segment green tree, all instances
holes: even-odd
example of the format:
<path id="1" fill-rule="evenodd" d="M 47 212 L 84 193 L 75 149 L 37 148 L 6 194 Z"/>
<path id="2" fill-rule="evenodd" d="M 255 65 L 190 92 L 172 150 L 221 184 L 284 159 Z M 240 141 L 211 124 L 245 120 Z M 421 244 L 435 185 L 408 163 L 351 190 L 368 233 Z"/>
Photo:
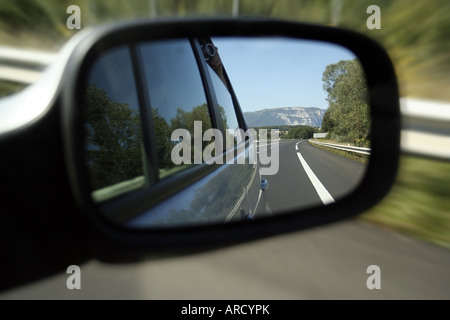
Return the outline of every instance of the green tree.
<path id="1" fill-rule="evenodd" d="M 211 143 L 210 141 L 203 141 L 203 135 L 205 131 L 212 128 L 211 121 L 207 103 L 200 105 L 192 108 L 191 111 L 186 111 L 181 108 L 177 108 L 177 112 L 175 117 L 170 120 L 170 132 L 166 136 L 170 142 L 172 132 L 177 129 L 183 129 L 187 130 L 190 134 L 191 138 L 191 161 L 194 161 L 195 157 L 194 156 L 195 149 L 194 148 L 194 126 L 196 121 L 201 122 L 202 128 L 201 135 L 200 139 L 202 139 L 202 153 L 207 145 Z M 159 167 L 163 169 L 167 169 L 175 166 L 171 159 L 171 151 L 174 146 L 171 142 L 171 147 L 167 154 L 170 160 L 170 164 L 165 167 Z"/>
<path id="2" fill-rule="evenodd" d="M 174 165 L 171 159 L 171 152 L 173 145 L 171 142 L 172 129 L 164 118 L 159 115 L 158 109 L 152 109 L 152 118 L 154 131 L 156 138 L 156 148 L 159 168 L 170 168 L 174 166 Z"/>
<path id="3" fill-rule="evenodd" d="M 119 103 L 109 98 L 105 91 L 91 84 L 87 89 L 85 100 L 85 108 L 86 158 L 89 170 L 91 185 L 92 189 L 95 190 L 137 177 L 143 175 L 143 159 L 141 127 L 139 114 L 129 108 L 127 104 Z"/>
<path id="4" fill-rule="evenodd" d="M 177 113 L 175 118 L 171 119 L 171 126 L 172 130 L 176 129 L 181 128 L 188 130 L 193 137 L 194 131 L 194 121 L 202 121 L 202 133 L 207 130 L 211 128 L 211 122 L 210 118 L 207 104 L 203 104 L 193 108 L 191 111 L 187 112 L 180 108 L 177 108 Z"/>
<path id="5" fill-rule="evenodd" d="M 370 140 L 370 115 L 367 98 L 367 86 L 363 70 L 356 58 L 352 60 L 342 60 L 337 63 L 328 65 L 324 71 L 322 80 L 324 81 L 323 87 L 327 94 L 327 100 L 330 106 L 324 116 L 322 131 L 334 134 L 340 141 L 354 143 L 361 140 Z"/>
<path id="6" fill-rule="evenodd" d="M 308 126 L 297 126 L 299 127 L 291 128 L 288 133 L 287 136 L 288 139 L 309 139 L 313 137 L 313 135 L 316 131 L 316 129 L 312 127 Z"/>
<path id="7" fill-rule="evenodd" d="M 325 113 L 323 118 L 322 120 L 321 131 L 324 132 L 330 132 L 333 128 L 335 125 L 333 121 L 333 119 L 331 115 L 333 106 L 329 106 L 329 107 Z"/>

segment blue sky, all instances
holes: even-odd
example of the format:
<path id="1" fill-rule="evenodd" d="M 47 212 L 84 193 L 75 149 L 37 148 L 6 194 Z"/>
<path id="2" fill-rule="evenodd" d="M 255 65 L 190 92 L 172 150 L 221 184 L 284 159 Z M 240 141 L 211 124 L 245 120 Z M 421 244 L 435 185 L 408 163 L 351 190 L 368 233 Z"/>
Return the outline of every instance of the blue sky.
<path id="1" fill-rule="evenodd" d="M 333 44 L 308 40 L 277 38 L 212 38 L 213 42 L 217 48 L 243 111 L 255 111 L 270 108 L 299 106 L 304 107 L 315 107 L 326 109 L 328 105 L 323 87 L 322 75 L 327 65 L 332 63 L 355 58 L 354 54 L 347 49 Z"/>

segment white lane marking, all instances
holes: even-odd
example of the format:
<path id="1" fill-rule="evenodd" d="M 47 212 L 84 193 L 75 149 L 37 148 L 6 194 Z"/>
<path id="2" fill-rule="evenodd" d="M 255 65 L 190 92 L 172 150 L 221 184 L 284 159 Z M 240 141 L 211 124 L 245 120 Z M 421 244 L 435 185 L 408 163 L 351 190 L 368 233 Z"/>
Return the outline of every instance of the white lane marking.
<path id="1" fill-rule="evenodd" d="M 331 195 L 323 185 L 311 169 L 305 160 L 302 156 L 300 152 L 297 152 L 297 155 L 303 167 L 315 189 L 317 193 L 322 201 L 324 205 L 329 204 L 335 202 L 334 198 Z M 299 141 L 296 145 L 296 149 L 298 150 L 298 147 Z"/>

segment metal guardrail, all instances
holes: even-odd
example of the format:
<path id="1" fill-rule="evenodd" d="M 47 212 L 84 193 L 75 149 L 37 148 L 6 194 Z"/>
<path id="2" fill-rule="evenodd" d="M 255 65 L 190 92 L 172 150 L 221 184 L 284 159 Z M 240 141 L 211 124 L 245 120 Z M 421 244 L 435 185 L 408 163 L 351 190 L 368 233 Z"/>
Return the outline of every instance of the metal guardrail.
<path id="1" fill-rule="evenodd" d="M 446 159 L 450 159 L 450 103 L 417 99 L 413 98 L 401 98 L 400 102 L 402 117 L 402 137 L 401 146 L 403 152 Z M 55 53 L 46 52 L 34 50 L 27 50 L 4 47 L 0 47 L 0 80 L 3 80 L 26 84 L 30 84 L 38 80 L 45 67 L 53 61 L 56 55 Z"/>
<path id="2" fill-rule="evenodd" d="M 312 143 L 319 145 L 325 146 L 330 148 L 337 149 L 345 151 L 350 152 L 367 155 L 370 155 L 371 149 L 369 148 L 358 147 L 341 145 L 337 144 L 325 143 L 319 142 L 312 140 L 308 140 Z"/>

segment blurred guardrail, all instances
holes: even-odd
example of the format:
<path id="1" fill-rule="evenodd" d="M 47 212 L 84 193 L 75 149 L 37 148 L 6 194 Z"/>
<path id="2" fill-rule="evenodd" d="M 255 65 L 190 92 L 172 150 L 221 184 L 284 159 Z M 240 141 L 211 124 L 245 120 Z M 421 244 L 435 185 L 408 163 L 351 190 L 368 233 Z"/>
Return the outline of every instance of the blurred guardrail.
<path id="1" fill-rule="evenodd" d="M 24 84 L 30 84 L 36 82 L 39 78 L 42 72 L 55 58 L 56 54 L 52 53 L 34 50 L 26 50 L 8 47 L 0 46 L 0 80 Z"/>
<path id="2" fill-rule="evenodd" d="M 313 140 L 309 140 L 310 142 L 315 144 L 324 146 L 335 149 L 351 152 L 361 154 L 370 155 L 371 149 L 369 148 L 358 147 L 352 146 L 348 146 L 336 144 L 326 143 L 318 142 Z"/>
<path id="3" fill-rule="evenodd" d="M 450 159 L 450 102 L 444 102 L 434 101 L 411 98 L 402 98 L 400 101 L 402 116 L 402 129 L 401 146 L 403 151 L 409 153 L 430 156 L 445 159 Z"/>
<path id="4" fill-rule="evenodd" d="M 450 159 L 450 102 L 440 102 L 410 98 L 402 98 L 400 101 L 402 117 L 402 138 L 401 142 L 402 150 L 407 153 L 430 156 L 446 159 Z M 32 50 L 26 50 L 0 46 L 0 80 L 20 83 L 25 84 L 30 84 L 36 81 L 46 66 L 52 62 L 56 55 L 55 53 Z M 369 152 L 366 150 L 359 150 L 363 152 Z"/>

